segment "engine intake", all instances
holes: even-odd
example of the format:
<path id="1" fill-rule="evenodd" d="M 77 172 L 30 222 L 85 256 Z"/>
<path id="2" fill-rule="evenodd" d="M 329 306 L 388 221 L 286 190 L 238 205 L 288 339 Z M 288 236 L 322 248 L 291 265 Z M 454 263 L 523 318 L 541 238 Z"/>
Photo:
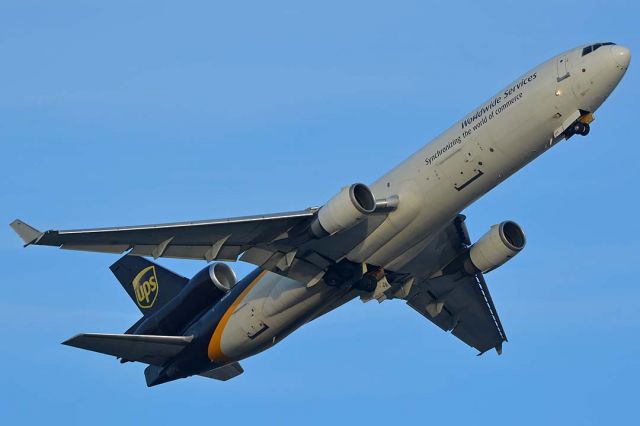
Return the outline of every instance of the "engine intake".
<path id="1" fill-rule="evenodd" d="M 206 268 L 208 274 L 211 281 L 217 288 L 225 293 L 231 289 L 237 282 L 237 278 L 234 271 L 231 267 L 224 263 L 215 263 Z M 193 277 L 195 279 L 197 275 Z"/>
<path id="2" fill-rule="evenodd" d="M 484 273 L 489 272 L 501 266 L 520 252 L 526 246 L 526 238 L 524 232 L 518 224 L 512 221 L 507 221 L 492 226 L 489 231 L 476 242 L 469 250 L 469 260 L 475 272 L 480 271 Z M 469 262 L 465 262 L 465 269 L 469 269 Z"/>
<path id="3" fill-rule="evenodd" d="M 361 183 L 357 183 L 347 187 L 343 188 L 340 192 L 328 201 L 318 212 L 316 220 L 311 224 L 311 230 L 314 236 L 318 238 L 336 233 L 352 227 L 366 216 L 373 213 L 376 209 L 376 200 L 369 187 Z"/>

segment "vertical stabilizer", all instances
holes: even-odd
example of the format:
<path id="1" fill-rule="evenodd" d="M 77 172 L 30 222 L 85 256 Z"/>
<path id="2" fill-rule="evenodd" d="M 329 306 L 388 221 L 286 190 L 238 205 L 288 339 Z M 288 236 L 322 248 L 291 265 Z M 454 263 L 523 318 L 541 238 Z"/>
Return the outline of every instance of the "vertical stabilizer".
<path id="1" fill-rule="evenodd" d="M 111 270 L 133 301 L 144 315 L 147 316 L 155 312 L 176 296 L 190 280 L 144 258 L 140 257 L 127 255 L 120 259 L 110 267 Z"/>

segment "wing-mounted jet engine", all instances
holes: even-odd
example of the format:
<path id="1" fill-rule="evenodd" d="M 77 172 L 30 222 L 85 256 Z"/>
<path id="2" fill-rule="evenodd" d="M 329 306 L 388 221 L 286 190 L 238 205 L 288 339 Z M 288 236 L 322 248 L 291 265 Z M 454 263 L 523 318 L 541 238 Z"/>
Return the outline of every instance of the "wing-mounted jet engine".
<path id="1" fill-rule="evenodd" d="M 316 238 L 321 238 L 325 236 L 331 235 L 350 228 L 367 216 L 375 212 L 376 208 L 376 200 L 369 187 L 361 183 L 357 183 L 342 189 L 339 193 L 332 198 L 317 212 L 317 216 L 311 226 L 311 231 Z"/>
<path id="2" fill-rule="evenodd" d="M 495 225 L 471 247 L 468 253 L 469 258 L 469 262 L 465 262 L 465 269 L 471 273 L 479 272 L 487 273 L 503 265 L 521 251 L 526 246 L 526 238 L 524 232 L 518 224 L 512 221 L 506 221 L 499 224 Z"/>
<path id="3" fill-rule="evenodd" d="M 526 246 L 526 238 L 523 230 L 518 224 L 512 221 L 506 221 L 492 226 L 489 231 L 485 234 L 467 250 L 447 265 L 440 273 L 445 275 L 460 270 L 472 275 L 479 272 L 487 273 L 501 266 L 514 257 Z"/>

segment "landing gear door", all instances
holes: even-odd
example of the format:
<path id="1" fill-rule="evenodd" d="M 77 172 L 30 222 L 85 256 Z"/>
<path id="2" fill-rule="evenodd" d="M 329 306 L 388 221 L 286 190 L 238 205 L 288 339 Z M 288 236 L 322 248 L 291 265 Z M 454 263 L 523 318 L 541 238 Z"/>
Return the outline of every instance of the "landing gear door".
<path id="1" fill-rule="evenodd" d="M 559 82 L 569 77 L 570 76 L 568 64 L 568 59 L 566 55 L 562 55 L 564 56 L 560 56 L 557 60 L 557 82 Z"/>

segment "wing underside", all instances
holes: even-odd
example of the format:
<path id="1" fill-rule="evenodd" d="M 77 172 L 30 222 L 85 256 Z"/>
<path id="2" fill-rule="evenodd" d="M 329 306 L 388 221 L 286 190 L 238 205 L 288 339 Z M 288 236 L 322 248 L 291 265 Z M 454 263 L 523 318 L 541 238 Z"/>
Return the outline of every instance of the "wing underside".
<path id="1" fill-rule="evenodd" d="M 127 253 L 135 256 L 162 257 L 204 260 L 208 262 L 215 260 L 237 261 L 242 260 L 270 270 L 286 271 L 292 278 L 307 282 L 330 263 L 321 256 L 311 257 L 315 262 L 304 258 L 295 250 L 312 237 L 301 231 L 308 227 L 317 209 L 312 208 L 296 212 L 236 218 L 151 225 L 71 230 L 41 232 L 17 219 L 10 225 L 27 245 L 41 245 L 58 247 L 63 249 L 111 253 Z M 304 255 L 313 256 L 313 251 L 307 251 Z"/>
<path id="2" fill-rule="evenodd" d="M 130 250 L 130 254 L 157 258 L 166 257 L 211 260 L 234 260 L 248 247 L 276 242 L 287 238 L 289 230 L 314 215 L 314 208 L 297 212 L 224 219 L 137 226 L 99 228 L 89 229 L 40 232 L 18 219 L 10 225 L 21 237 L 26 244 L 55 246 L 65 249 L 117 253 L 121 253 Z"/>
<path id="3" fill-rule="evenodd" d="M 433 278 L 435 272 L 433 268 L 434 264 L 442 267 L 468 249 L 471 243 L 465 223 L 465 217 L 460 215 L 434 236 L 428 246 L 399 271 L 412 279 L 411 289 L 402 298 L 406 300 L 408 305 L 443 330 L 449 332 L 462 341 L 482 353 L 494 348 L 501 354 L 503 342 L 508 340 L 483 274 L 479 273 L 472 275 L 460 270 Z"/>
<path id="4" fill-rule="evenodd" d="M 449 332 L 470 346 L 478 350 L 481 354 L 494 348 L 501 354 L 502 345 L 507 339 L 483 276 L 479 274 L 474 276 L 468 275 L 445 276 L 416 285 L 407 299 L 407 304 L 445 331 Z"/>
<path id="5" fill-rule="evenodd" d="M 235 261 L 240 260 L 305 283 L 319 280 L 329 267 L 341 259 L 387 218 L 385 214 L 374 214 L 346 231 L 319 238 L 313 236 L 309 228 L 319 209 L 311 208 L 295 212 L 225 219 L 152 225 L 41 232 L 17 219 L 11 225 L 26 245 L 42 245 L 58 247 L 64 249 L 112 253 L 126 253 L 130 255 L 204 260 L 208 262 L 215 260 Z"/>

